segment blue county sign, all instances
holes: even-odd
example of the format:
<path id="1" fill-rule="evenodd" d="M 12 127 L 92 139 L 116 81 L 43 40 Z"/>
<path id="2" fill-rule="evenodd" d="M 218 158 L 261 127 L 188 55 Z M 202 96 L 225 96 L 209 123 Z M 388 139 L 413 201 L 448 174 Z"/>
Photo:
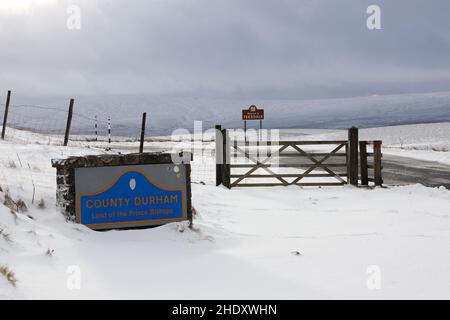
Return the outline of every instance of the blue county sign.
<path id="1" fill-rule="evenodd" d="M 83 224 L 93 229 L 104 229 L 138 227 L 164 224 L 164 223 L 187 220 L 187 194 L 186 171 L 184 165 L 164 164 L 150 164 L 146 165 L 75 168 L 76 212 L 77 223 Z"/>

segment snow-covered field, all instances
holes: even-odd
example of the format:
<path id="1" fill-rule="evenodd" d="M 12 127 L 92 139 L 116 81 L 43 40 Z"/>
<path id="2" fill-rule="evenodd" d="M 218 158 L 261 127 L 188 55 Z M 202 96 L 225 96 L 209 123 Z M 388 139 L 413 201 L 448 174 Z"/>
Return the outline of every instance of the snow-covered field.
<path id="1" fill-rule="evenodd" d="M 94 134 L 94 116 L 98 117 L 100 132 L 106 133 L 106 121 L 108 116 L 112 117 L 113 135 L 132 135 L 138 137 L 142 113 L 148 112 L 147 129 L 152 135 L 169 134 L 177 128 L 192 128 L 195 120 L 202 121 L 204 128 L 211 128 L 220 123 L 225 127 L 242 127 L 241 111 L 253 104 L 265 109 L 264 128 L 322 128 L 345 129 L 353 125 L 363 128 L 416 123 L 426 123 L 444 121 L 450 121 L 450 92 L 386 95 L 377 95 L 347 98 L 308 100 L 216 99 L 200 97 L 144 96 L 100 96 L 80 97 L 76 98 L 72 132 Z M 25 100 L 19 95 L 14 95 L 14 106 L 10 111 L 10 122 L 22 127 L 52 132 L 64 133 L 68 103 L 66 99 L 61 100 L 47 99 L 36 97 L 30 100 Z M 35 108 L 29 104 L 59 109 L 46 111 L 41 108 Z M 259 123 L 249 123 L 249 126 L 256 127 Z M 2 105 L 0 111 L 2 115 Z"/>
<path id="2" fill-rule="evenodd" d="M 71 147 L 59 147 L 37 135 L 21 132 L 11 132 L 14 139 L 0 143 L 0 267 L 8 267 L 10 282 L 0 273 L 0 298 L 60 298 L 113 298 L 160 299 L 263 298 L 284 299 L 335 298 L 386 299 L 401 298 L 450 299 L 450 191 L 443 188 L 427 188 L 420 185 L 380 188 L 370 190 L 351 187 L 318 189 L 291 187 L 286 188 L 228 189 L 193 183 L 193 204 L 197 212 L 192 230 L 184 224 L 172 224 L 152 229 L 128 231 L 93 232 L 83 226 L 67 223 L 55 207 L 55 171 L 49 162 L 53 158 L 105 152 L 96 147 L 87 148 L 85 142 L 74 142 Z M 389 130 L 382 128 L 372 139 L 384 139 L 387 145 L 402 151 L 395 140 L 388 142 Z M 429 142 L 415 139 L 408 133 L 403 144 Z M 125 152 L 137 146 L 135 142 L 122 142 Z M 314 138 L 344 134 L 340 132 L 327 132 Z M 17 210 L 20 200 L 25 203 L 27 210 Z M 431 143 L 439 142 L 434 133 L 429 133 Z M 362 139 L 368 133 L 362 129 Z M 439 127 L 447 130 L 447 123 Z M 443 133 L 441 141 L 448 141 Z"/>
<path id="3" fill-rule="evenodd" d="M 450 122 L 443 122 L 441 123 L 434 123 L 392 126 L 361 129 L 359 131 L 359 136 L 360 140 L 383 140 L 383 153 L 430 161 L 434 161 L 450 165 Z M 283 139 L 287 140 L 291 139 L 332 140 L 338 140 L 347 139 L 347 130 L 309 130 L 287 129 L 282 131 Z M 299 135 L 302 133 L 307 135 Z"/>

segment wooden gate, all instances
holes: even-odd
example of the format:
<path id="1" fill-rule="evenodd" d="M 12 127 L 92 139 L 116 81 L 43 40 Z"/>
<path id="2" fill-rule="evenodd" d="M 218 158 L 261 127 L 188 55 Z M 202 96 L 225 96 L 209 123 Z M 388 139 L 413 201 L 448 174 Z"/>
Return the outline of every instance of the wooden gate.
<path id="1" fill-rule="evenodd" d="M 234 140 L 229 146 L 229 187 L 248 187 L 281 186 L 295 185 L 300 186 L 336 186 L 348 184 L 347 141 L 284 141 L 274 142 L 270 141 L 258 142 L 253 145 L 245 142 Z M 323 147 L 318 151 L 305 149 L 306 146 L 325 146 L 330 144 L 333 150 L 324 152 Z M 310 180 L 315 177 L 314 181 Z"/>
<path id="2" fill-rule="evenodd" d="M 349 140 L 301 141 L 257 141 L 251 142 L 229 137 L 227 130 L 218 133 L 218 138 L 223 139 L 223 143 L 216 146 L 217 158 L 223 158 L 223 164 L 217 165 L 217 185 L 222 184 L 228 188 L 243 187 L 254 187 L 287 186 L 293 185 L 300 186 L 339 186 L 347 184 L 358 185 L 360 178 L 362 185 L 368 185 L 368 182 L 373 182 L 377 185 L 381 185 L 381 142 L 375 142 L 377 153 L 367 153 L 365 147 L 359 154 L 358 128 L 351 128 L 349 132 Z M 367 169 L 373 167 L 367 164 L 367 157 L 374 157 L 374 166 L 375 179 L 367 178 Z M 359 174 L 359 157 L 361 162 L 361 178 Z M 361 146 L 372 143 L 361 141 Z"/>

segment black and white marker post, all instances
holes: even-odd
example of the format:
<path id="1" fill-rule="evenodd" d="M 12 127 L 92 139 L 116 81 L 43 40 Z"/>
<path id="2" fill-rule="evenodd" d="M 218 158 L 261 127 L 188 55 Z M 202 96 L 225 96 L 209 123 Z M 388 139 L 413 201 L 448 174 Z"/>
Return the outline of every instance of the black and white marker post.
<path id="1" fill-rule="evenodd" d="M 108 120 L 108 144 L 107 151 L 110 151 L 111 149 L 111 118 L 109 115 Z"/>

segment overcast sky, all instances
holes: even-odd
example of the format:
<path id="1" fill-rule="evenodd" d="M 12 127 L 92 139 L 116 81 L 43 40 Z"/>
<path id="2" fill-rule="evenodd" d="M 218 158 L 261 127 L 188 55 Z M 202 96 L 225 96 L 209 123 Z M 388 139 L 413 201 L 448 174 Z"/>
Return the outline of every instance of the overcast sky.
<path id="1" fill-rule="evenodd" d="M 319 98 L 413 92 L 450 91 L 450 0 L 395 0 L 377 1 L 355 0 L 86 0 L 0 0 L 0 90 L 10 89 L 24 94 L 75 95 L 136 94 L 162 94 L 217 97 L 274 98 Z M 366 26 L 367 8 L 371 4 L 378 4 L 381 8 L 382 30 L 368 30 Z M 68 8 L 73 3 L 81 8 L 81 30 L 67 29 Z"/>

